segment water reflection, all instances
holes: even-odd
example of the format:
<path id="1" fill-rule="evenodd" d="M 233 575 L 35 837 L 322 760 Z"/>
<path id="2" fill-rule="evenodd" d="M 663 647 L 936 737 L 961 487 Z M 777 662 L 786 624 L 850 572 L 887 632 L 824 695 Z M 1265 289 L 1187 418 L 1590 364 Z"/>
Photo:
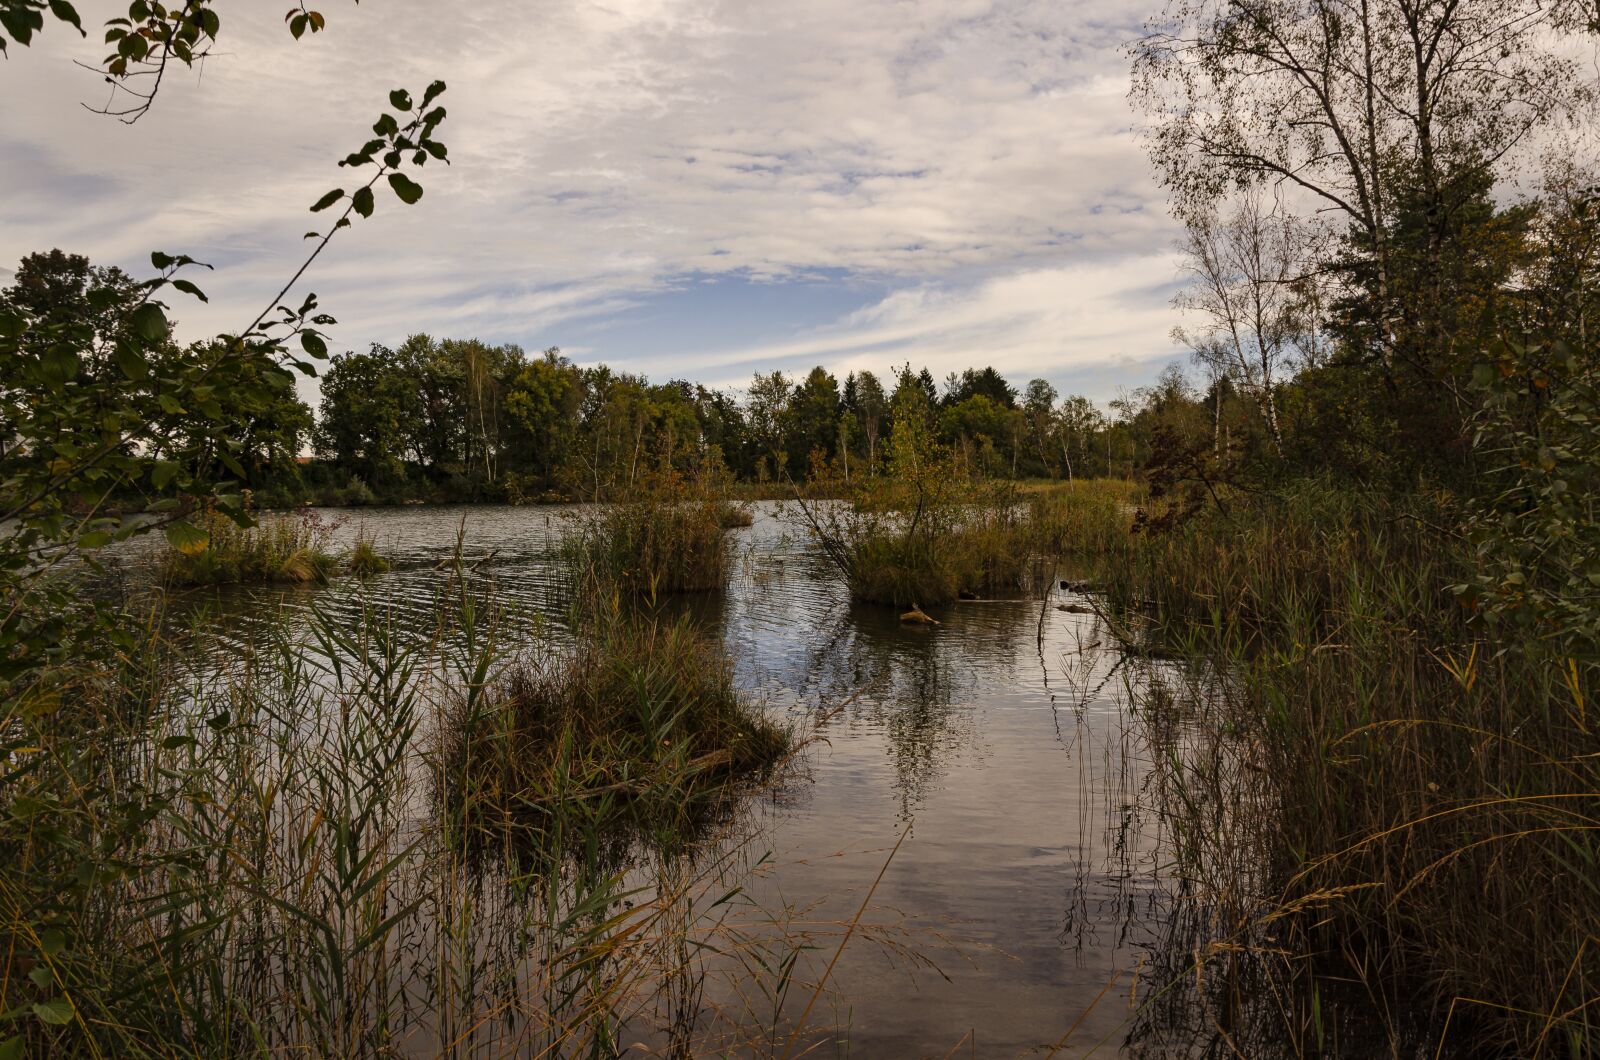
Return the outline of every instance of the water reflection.
<path id="1" fill-rule="evenodd" d="M 1149 750 L 1131 715 L 1129 693 L 1137 679 L 1091 614 L 1066 613 L 1034 600 L 970 601 L 945 609 L 936 628 L 904 626 L 890 609 L 853 606 L 834 572 L 765 504 L 752 527 L 732 532 L 737 554 L 730 591 L 665 603 L 691 612 L 729 650 L 737 681 L 771 712 L 803 728 L 825 718 L 804 770 L 711 828 L 693 872 L 737 896 L 720 908 L 721 956 L 702 954 L 703 979 L 676 984 L 629 1033 L 665 1054 L 684 1027 L 724 1026 L 735 1012 L 742 1034 L 794 1027 L 879 873 L 883 878 L 807 1019 L 806 1043 L 838 1043 L 818 1052 L 872 1056 L 1016 1055 L 1101 1056 L 1119 1053 L 1141 997 L 1136 983 L 1160 943 L 1166 908 L 1160 821 L 1151 811 Z M 405 636 L 434 636 L 436 607 L 457 545 L 473 567 L 470 582 L 502 602 L 494 633 L 506 643 L 563 644 L 571 625 L 556 547 L 566 515 L 561 508 L 486 508 L 346 511 L 338 534 L 346 544 L 365 532 L 395 562 L 393 571 L 364 583 L 346 579 L 324 588 L 206 590 L 180 595 L 174 614 L 200 625 L 240 656 L 259 650 L 276 614 L 303 615 L 313 607 L 334 622 L 375 606 Z M 528 957 L 474 951 L 476 974 L 499 977 L 506 991 L 536 970 Z M 512 880 L 503 878 L 485 898 L 484 905 L 513 923 L 518 899 Z M 629 877 L 659 882 L 666 867 L 637 851 Z M 781 972 L 785 990 L 748 973 L 756 965 Z M 510 945 L 489 929 L 473 946 Z"/>

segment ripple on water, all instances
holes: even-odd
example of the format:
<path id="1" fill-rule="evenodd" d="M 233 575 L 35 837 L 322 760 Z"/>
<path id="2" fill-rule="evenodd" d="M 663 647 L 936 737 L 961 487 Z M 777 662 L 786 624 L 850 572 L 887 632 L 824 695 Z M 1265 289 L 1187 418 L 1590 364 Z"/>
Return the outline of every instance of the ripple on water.
<path id="1" fill-rule="evenodd" d="M 853 942 L 839 963 L 833 984 L 848 1006 L 813 1022 L 848 1024 L 857 1056 L 942 1056 L 964 1038 L 978 1055 L 1009 1055 L 1056 1042 L 1117 973 L 1121 998 L 1103 998 L 1073 1042 L 1118 1041 L 1127 1014 L 1126 985 L 1152 935 L 1146 916 L 1155 900 L 1156 839 L 1135 808 L 1147 765 L 1125 718 L 1115 658 L 1099 648 L 1094 616 L 1041 610 L 1038 601 L 978 601 L 947 608 L 937 629 L 903 627 L 892 609 L 852 606 L 839 580 L 770 505 L 758 505 L 754 526 L 734 531 L 735 570 L 727 593 L 683 602 L 727 643 L 738 681 L 771 710 L 798 719 L 844 703 L 796 789 L 755 808 L 771 863 L 745 886 L 756 902 L 810 906 L 814 920 L 848 921 L 902 829 L 912 829 L 873 900 L 871 915 L 903 926 L 940 970 L 908 976 L 905 961 L 868 942 Z M 539 621 L 561 631 L 568 620 L 557 550 L 569 507 L 488 507 L 327 510 L 339 546 L 371 536 L 395 569 L 364 582 L 343 578 L 323 588 L 205 590 L 180 595 L 174 615 L 201 623 L 233 652 L 257 651 L 279 615 L 319 611 L 338 621 L 379 607 L 401 628 L 430 630 L 456 548 L 507 609 L 503 631 L 511 636 Z"/>

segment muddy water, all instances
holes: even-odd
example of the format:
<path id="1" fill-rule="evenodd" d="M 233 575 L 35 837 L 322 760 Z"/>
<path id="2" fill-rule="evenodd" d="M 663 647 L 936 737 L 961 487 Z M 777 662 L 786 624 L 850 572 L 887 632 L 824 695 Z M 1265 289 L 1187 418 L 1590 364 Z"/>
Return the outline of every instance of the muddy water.
<path id="1" fill-rule="evenodd" d="M 805 961 L 811 983 L 839 950 L 825 993 L 807 1016 L 805 1040 L 827 1039 L 812 1055 L 883 1057 L 1125 1055 L 1130 1016 L 1162 913 L 1157 822 L 1139 807 L 1148 767 L 1127 704 L 1125 672 L 1093 615 L 1057 610 L 1076 598 L 1058 591 L 1048 600 L 969 601 L 936 612 L 937 628 L 902 626 L 893 610 L 850 605 L 838 578 L 774 506 L 762 505 L 753 527 L 733 531 L 736 564 L 727 597 L 693 604 L 727 646 L 739 681 L 767 710 L 805 729 L 825 716 L 802 770 L 749 808 L 751 869 L 740 882 L 753 907 L 782 912 L 783 930 L 814 939 Z M 483 507 L 324 511 L 340 541 L 373 535 L 396 569 L 362 586 L 344 580 L 324 589 L 197 592 L 184 598 L 184 609 L 245 647 L 276 610 L 316 607 L 335 616 L 376 600 L 426 625 L 460 532 L 467 562 L 481 561 L 518 622 L 564 627 L 555 548 L 564 515 L 560 509 Z M 761 1005 L 732 976 L 707 982 L 704 1003 L 762 1019 Z M 778 1003 L 792 1025 L 812 996 L 798 984 Z M 838 944 L 881 873 L 847 946 Z"/>

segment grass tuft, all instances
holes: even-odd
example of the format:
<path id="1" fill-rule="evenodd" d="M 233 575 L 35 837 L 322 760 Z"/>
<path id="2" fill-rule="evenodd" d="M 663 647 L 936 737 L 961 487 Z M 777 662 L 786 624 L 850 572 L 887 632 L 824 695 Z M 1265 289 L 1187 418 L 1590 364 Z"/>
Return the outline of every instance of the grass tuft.
<path id="1" fill-rule="evenodd" d="M 391 568 L 390 561 L 378 551 L 375 539 L 364 534 L 359 534 L 356 543 L 345 558 L 345 569 L 347 573 L 359 578 L 365 578 L 388 572 Z"/>
<path id="2" fill-rule="evenodd" d="M 729 571 L 729 551 L 725 531 L 732 512 L 740 511 L 713 491 L 670 474 L 621 501 L 594 505 L 577 517 L 577 526 L 562 545 L 566 559 L 582 580 L 620 590 L 630 596 L 650 598 L 663 594 L 719 591 L 726 587 Z"/>
<path id="3" fill-rule="evenodd" d="M 190 551 L 168 547 L 161 560 L 161 571 L 165 584 L 181 587 L 222 584 L 299 583 L 322 583 L 339 571 L 339 559 L 330 551 L 328 540 L 336 526 L 325 522 L 315 512 L 259 516 L 255 526 L 242 527 L 215 511 L 207 512 L 200 523 L 207 536 L 205 546 Z"/>
<path id="4" fill-rule="evenodd" d="M 575 807 L 608 830 L 621 824 L 675 848 L 727 797 L 737 781 L 766 775 L 790 749 L 790 735 L 746 702 L 734 685 L 730 664 L 718 646 L 707 641 L 689 620 L 611 611 L 594 623 L 578 648 L 567 656 L 526 658 L 505 670 L 475 706 L 465 707 L 447 729 L 446 757 L 452 764 L 446 802 L 469 809 L 469 830 L 492 835 L 524 831 L 545 837 Z"/>

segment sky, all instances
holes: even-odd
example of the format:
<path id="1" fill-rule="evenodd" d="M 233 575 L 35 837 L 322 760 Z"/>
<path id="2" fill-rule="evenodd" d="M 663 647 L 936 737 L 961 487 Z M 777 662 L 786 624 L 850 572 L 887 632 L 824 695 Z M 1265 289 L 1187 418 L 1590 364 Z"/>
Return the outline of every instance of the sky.
<path id="1" fill-rule="evenodd" d="M 24 253 L 56 247 L 148 276 L 150 250 L 189 254 L 215 268 L 195 278 L 211 302 L 174 302 L 182 339 L 240 329 L 296 269 L 310 247 L 301 236 L 327 217 L 306 212 L 318 196 L 352 178 L 336 161 L 362 144 L 390 89 L 446 80 L 448 167 L 431 163 L 417 176 L 427 192 L 412 208 L 381 194 L 376 215 L 339 234 L 302 283 L 340 323 L 330 329 L 334 351 L 398 343 L 411 333 L 518 343 L 530 351 L 556 346 L 578 363 L 739 388 L 757 371 L 884 370 L 907 361 L 934 374 L 992 365 L 1019 387 L 1035 376 L 1104 402 L 1183 356 L 1173 342 L 1177 234 L 1137 136 L 1124 49 L 1149 11 L 1114 0 L 479 0 L 465 5 L 423 0 L 319 0 L 329 28 L 295 43 L 285 28 L 280 4 L 222 4 L 223 39 L 201 69 L 170 75 L 152 112 L 130 127 L 87 110 L 106 96 L 97 75 L 74 64 L 102 57 L 97 26 L 117 5 L 80 0 L 89 40 L 59 24 L 0 64 L 0 285 Z"/>

